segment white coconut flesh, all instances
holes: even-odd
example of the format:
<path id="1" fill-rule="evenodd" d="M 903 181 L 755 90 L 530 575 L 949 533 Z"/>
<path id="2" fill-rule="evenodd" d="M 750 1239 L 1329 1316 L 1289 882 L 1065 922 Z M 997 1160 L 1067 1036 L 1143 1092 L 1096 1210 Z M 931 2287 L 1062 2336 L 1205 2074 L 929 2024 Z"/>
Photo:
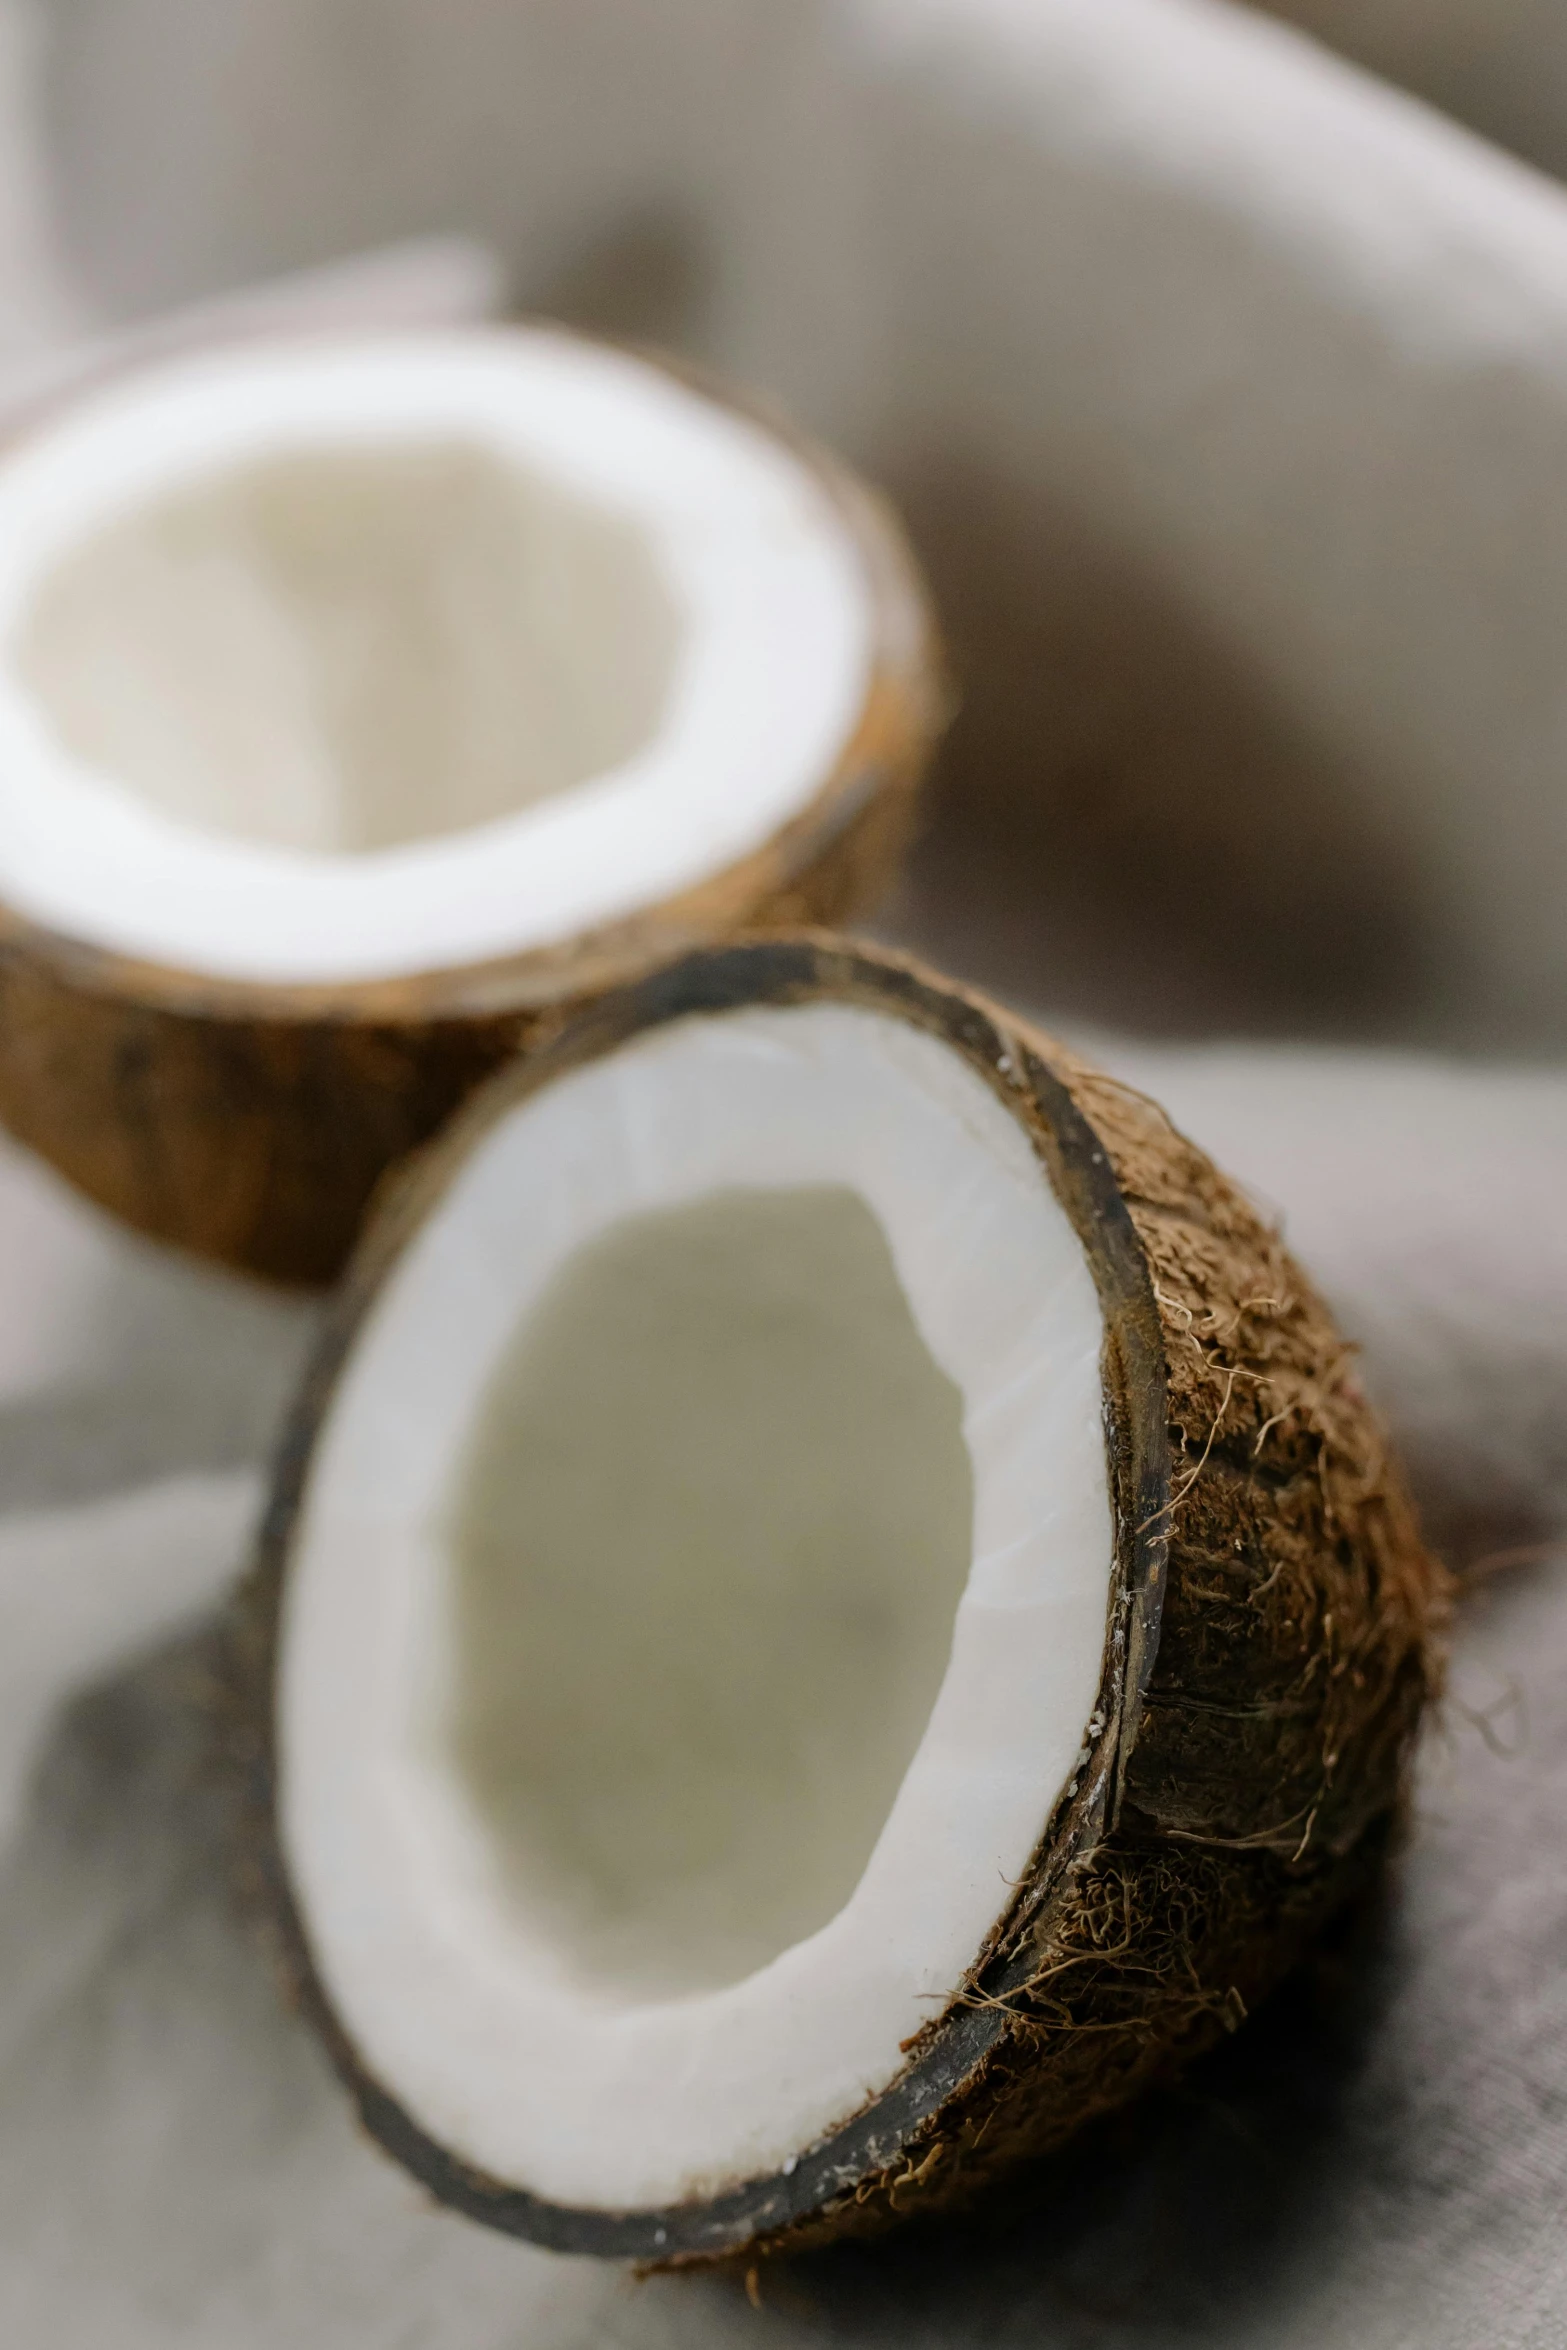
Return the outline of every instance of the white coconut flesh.
<path id="1" fill-rule="evenodd" d="M 554 1080 L 490 1123 L 441 1190 L 362 1321 L 318 1433 L 290 1559 L 277 1686 L 280 1834 L 306 1940 L 324 1990 L 366 2068 L 448 2152 L 558 2205 L 654 2209 L 780 2169 L 887 2086 L 977 1956 L 1081 1762 L 1102 1673 L 1112 1566 L 1097 1297 L 1083 1250 L 1021 1126 L 955 1050 L 889 1014 L 819 1002 L 680 1020 Z"/>
<path id="2" fill-rule="evenodd" d="M 823 790 L 861 717 L 874 657 L 873 587 L 846 520 L 812 469 L 778 440 L 646 363 L 543 329 L 235 348 L 126 378 L 79 401 L 0 457 L 0 900 L 72 937 L 181 969 L 254 982 L 349 982 L 403 976 L 553 945 L 689 888 L 761 847 Z"/>

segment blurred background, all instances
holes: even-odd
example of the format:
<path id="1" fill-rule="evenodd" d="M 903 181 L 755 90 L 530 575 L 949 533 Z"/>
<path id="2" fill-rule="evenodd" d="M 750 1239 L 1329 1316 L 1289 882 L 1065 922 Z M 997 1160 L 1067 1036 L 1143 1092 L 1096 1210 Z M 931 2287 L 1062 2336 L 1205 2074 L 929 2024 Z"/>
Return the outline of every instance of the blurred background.
<path id="1" fill-rule="evenodd" d="M 1474 1586 L 1399 1897 L 1180 2093 L 1066 2160 L 988 2239 L 843 2254 L 774 2284 L 760 2310 L 730 2283 L 628 2285 L 439 2217 L 355 2139 L 315 2055 L 285 2016 L 233 1898 L 210 1762 L 208 1610 L 243 1556 L 280 1407 L 312 1330 L 311 1310 L 188 1268 L 113 1230 L 14 1150 L 0 1161 L 0 1672 L 11 1840 L 0 1897 L 0 2326 L 19 2349 L 764 2344 L 1557 2346 L 1567 2310 L 1566 1619 L 1557 1552 L 1567 1510 L 1567 247 L 1567 12 L 1554 0 L 1298 0 L 1276 12 L 1180 0 L 0 0 L 0 400 L 17 410 L 117 337 L 178 338 L 199 317 L 436 319 L 513 306 L 691 355 L 754 387 L 863 466 L 904 511 L 935 586 L 960 701 L 913 866 L 882 926 L 1104 1050 L 1277 1210 L 1364 1351 L 1436 1535 Z"/>
<path id="2" fill-rule="evenodd" d="M 407 238 L 457 234 L 488 246 L 507 302 L 703 359 L 772 396 L 893 491 L 932 571 L 963 699 L 902 923 L 969 971 L 1070 1015 L 1170 1034 L 1265 1031 L 1536 1048 L 1559 1040 L 1566 958 L 1554 915 L 1567 865 L 1557 783 L 1562 721 L 1556 617 L 1567 550 L 1567 316 L 1561 199 L 1498 149 L 1551 169 L 1567 154 L 1567 31 L 1549 0 L 1296 0 L 1288 13 L 1332 50 L 1249 12 L 1120 0 L 1108 10 L 984 0 L 221 0 L 6 0 L 6 266 L 12 348 L 98 330 Z M 1350 56 L 1447 110 L 1445 120 L 1338 66 Z"/>

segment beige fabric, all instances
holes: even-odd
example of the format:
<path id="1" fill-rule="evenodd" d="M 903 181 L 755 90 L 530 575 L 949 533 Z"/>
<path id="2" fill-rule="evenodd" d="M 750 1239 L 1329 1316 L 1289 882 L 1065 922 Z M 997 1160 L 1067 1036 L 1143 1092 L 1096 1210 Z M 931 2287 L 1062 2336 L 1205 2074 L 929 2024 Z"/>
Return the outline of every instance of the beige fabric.
<path id="1" fill-rule="evenodd" d="M 1559 174 L 1567 164 L 1567 24 L 1555 0 L 1265 0 L 1271 11 L 1314 33 L 1358 63 L 1393 80 L 1533 162 Z"/>
<path id="2" fill-rule="evenodd" d="M 435 2212 L 357 2136 L 235 1903 L 210 1752 L 203 1619 L 236 1572 L 313 1316 L 120 1235 L 14 1151 L 0 1161 L 0 2333 L 20 2350 L 655 2345 L 1255 2345 L 1257 2350 L 1545 2350 L 1567 2338 L 1566 1563 L 1540 1548 L 1567 1529 L 1567 1082 L 1553 1067 L 1190 1039 L 1245 1031 L 1560 1048 L 1567 1027 L 1562 628 L 1567 579 L 1567 194 L 1286 30 L 1198 0 L 224 0 L 7 0 L 0 17 L 0 349 L 16 397 L 116 318 L 404 233 L 488 235 L 524 292 L 595 323 L 664 335 L 750 372 L 879 468 L 908 504 L 938 578 L 969 692 L 936 836 L 893 921 L 1082 1031 L 1138 1022 L 1164 1042 L 1088 1039 L 1275 1205 L 1359 1339 L 1442 1537 L 1468 1561 L 1523 1550 L 1472 1605 L 1395 1902 L 1354 1966 L 1286 1996 L 1180 2093 L 1055 2168 L 1035 2204 L 990 2241 L 848 2253 L 765 2282 L 761 2316 L 731 2282 L 645 2284 L 520 2248 Z M 1297 0 L 1291 12 L 1539 158 L 1567 165 L 1567 55 L 1549 0 Z M 493 298 L 483 253 L 439 245 L 271 299 L 321 314 L 453 316 Z"/>

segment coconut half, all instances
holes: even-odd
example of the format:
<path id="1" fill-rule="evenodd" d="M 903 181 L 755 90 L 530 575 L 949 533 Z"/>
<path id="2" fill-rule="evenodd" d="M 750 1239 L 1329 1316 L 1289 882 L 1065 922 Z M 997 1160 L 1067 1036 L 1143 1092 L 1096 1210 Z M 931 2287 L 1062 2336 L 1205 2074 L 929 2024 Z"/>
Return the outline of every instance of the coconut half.
<path id="1" fill-rule="evenodd" d="M 969 2194 L 1232 2025 L 1369 1868 L 1399 1807 L 1439 1590 L 1383 1444 L 1324 1311 L 1270 1229 L 1154 1108 L 989 1006 L 893 958 L 812 935 L 705 952 L 606 999 L 538 1055 L 493 1079 L 377 1215 L 296 1420 L 238 1641 L 260 1866 L 297 1990 L 380 2141 L 448 2203 L 546 2244 L 663 2262 L 713 2258 L 860 2227 Z"/>
<path id="2" fill-rule="evenodd" d="M 93 1195 L 157 1234 L 284 1278 L 324 1278 L 341 1260 L 374 1179 L 549 1011 L 694 942 L 761 920 L 845 912 L 881 874 L 899 841 L 941 704 L 926 605 L 903 540 L 884 509 L 827 460 L 667 369 L 550 328 L 239 344 L 116 377 L 50 413 L 0 454 L 0 1115 Z"/>

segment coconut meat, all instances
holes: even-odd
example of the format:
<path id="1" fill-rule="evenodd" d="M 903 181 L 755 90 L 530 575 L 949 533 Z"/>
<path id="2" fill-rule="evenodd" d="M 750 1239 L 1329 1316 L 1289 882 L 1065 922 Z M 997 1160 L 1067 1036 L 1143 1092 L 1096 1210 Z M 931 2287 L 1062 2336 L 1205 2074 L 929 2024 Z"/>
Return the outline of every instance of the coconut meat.
<path id="1" fill-rule="evenodd" d="M 1102 1672 L 1112 1552 L 1096 1294 L 1082 1248 L 1019 1122 L 948 1045 L 883 1012 L 821 1002 L 679 1021 L 558 1078 L 488 1123 L 405 1248 L 360 1327 L 316 1439 L 286 1585 L 277 1696 L 282 1844 L 316 1971 L 363 2065 L 433 2139 L 478 2169 L 562 2205 L 653 2209 L 778 2169 L 888 2085 L 981 1948 L 1081 1759 Z"/>
<path id="2" fill-rule="evenodd" d="M 256 982 L 354 982 L 465 964 L 558 943 L 692 886 L 758 848 L 815 798 L 832 774 L 864 707 L 873 655 L 872 589 L 848 524 L 808 465 L 770 435 L 649 365 L 558 332 L 537 329 L 232 348 L 123 378 L 18 439 L 0 461 L 0 902 L 85 942 L 196 973 Z"/>

